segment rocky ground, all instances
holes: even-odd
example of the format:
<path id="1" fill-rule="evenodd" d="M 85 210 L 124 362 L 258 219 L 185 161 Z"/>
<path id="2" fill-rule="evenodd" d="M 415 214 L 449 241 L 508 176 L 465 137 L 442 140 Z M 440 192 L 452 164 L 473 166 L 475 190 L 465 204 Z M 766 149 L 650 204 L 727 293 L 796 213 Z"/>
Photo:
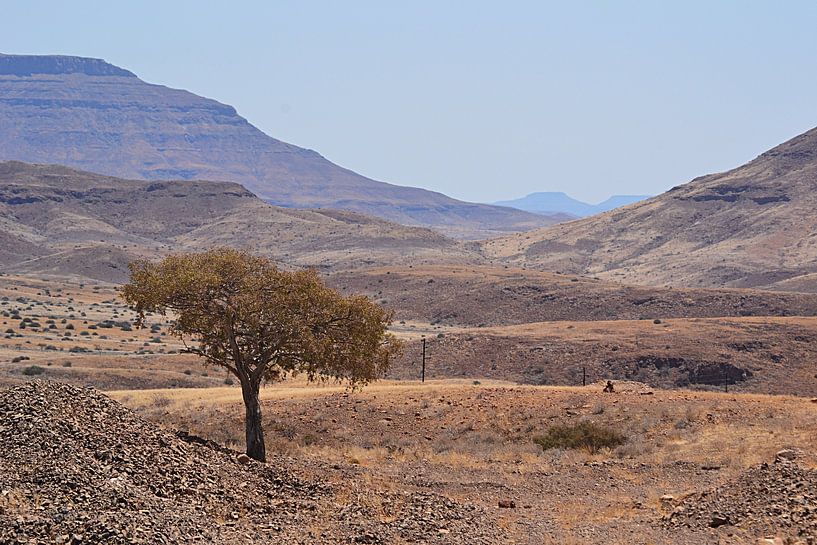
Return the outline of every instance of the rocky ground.
<path id="1" fill-rule="evenodd" d="M 804 468 L 796 463 L 797 453 L 792 450 L 782 450 L 772 464 L 766 463 L 748 470 L 735 479 L 719 487 L 691 495 L 683 499 L 665 519 L 669 528 L 709 528 L 728 527 L 733 528 L 735 533 L 745 537 L 761 535 L 784 535 L 791 540 L 801 539 L 810 545 L 817 543 L 817 470 Z M 669 503 L 675 498 L 666 497 L 665 501 Z"/>
<path id="2" fill-rule="evenodd" d="M 433 493 L 404 490 L 392 492 L 366 490 L 356 480 L 354 467 L 307 465 L 276 455 L 264 466 L 207 441 L 161 429 L 98 392 L 62 384 L 37 381 L 0 392 L 0 452 L 0 543 L 187 543 L 197 541 L 212 543 L 502 543 L 502 532 L 477 508 Z"/>
<path id="3" fill-rule="evenodd" d="M 715 488 L 742 490 L 743 477 L 772 462 L 780 449 L 795 449 L 798 468 L 815 467 L 814 432 L 817 427 L 817 404 L 806 398 L 653 389 L 644 384 L 616 382 L 614 394 L 604 394 L 600 382 L 583 388 L 537 387 L 466 381 L 376 383 L 359 392 L 345 392 L 342 387 L 309 387 L 302 383 L 264 388 L 262 396 L 268 450 L 295 458 L 356 467 L 369 490 L 416 490 L 479 506 L 488 518 L 509 532 L 501 543 L 550 544 L 592 544 L 631 543 L 650 544 L 753 543 L 755 539 L 791 535 L 790 527 L 783 524 L 743 528 L 735 521 L 712 529 L 708 522 L 725 506 L 702 503 L 697 523 L 668 525 L 664 519 L 682 500 Z M 240 448 L 243 441 L 241 394 L 233 388 L 115 392 L 111 394 L 147 418 Z M 533 442 L 551 427 L 577 424 L 588 421 L 626 435 L 627 441 L 619 447 L 594 452 L 556 449 L 544 451 Z M 747 488 L 735 497 L 753 496 L 758 509 L 775 507 L 778 499 Z"/>
<path id="4" fill-rule="evenodd" d="M 423 285 L 438 286 L 448 309 L 458 309 L 458 323 L 438 323 L 432 311 L 425 322 L 397 320 L 392 329 L 408 342 L 402 357 L 394 364 L 388 379 L 419 379 L 423 337 L 427 345 L 427 378 L 464 378 L 506 380 L 530 384 L 581 385 L 583 368 L 589 382 L 604 379 L 641 381 L 660 388 L 722 389 L 728 380 L 730 390 L 810 396 L 817 393 L 817 377 L 810 362 L 817 358 L 817 316 L 749 316 L 710 318 L 683 318 L 623 319 L 634 308 L 643 308 L 648 315 L 664 316 L 700 304 L 713 313 L 776 312 L 790 303 L 782 295 L 762 294 L 755 298 L 737 290 L 708 299 L 698 297 L 707 290 L 692 290 L 689 301 L 683 290 L 665 290 L 661 297 L 648 296 L 634 288 L 612 289 L 585 279 L 576 283 L 564 278 L 547 288 L 566 310 L 575 309 L 572 322 L 563 315 L 556 321 L 465 328 L 462 324 L 475 322 L 477 307 L 491 310 L 485 321 L 502 321 L 516 323 L 532 306 L 545 311 L 552 302 L 535 302 L 522 287 L 533 288 L 537 277 L 515 279 L 511 292 L 499 288 L 509 279 L 500 275 L 495 291 L 486 288 L 495 276 L 484 270 L 457 269 L 460 273 L 438 267 Z M 133 328 L 134 313 L 123 305 L 114 286 L 106 284 L 0 275 L 0 387 L 40 377 L 106 390 L 162 388 L 217 387 L 233 381 L 224 370 L 203 366 L 200 359 L 181 352 L 185 347 L 169 333 L 168 317 L 151 316 L 146 329 Z M 621 311 L 622 319 L 594 321 L 580 310 L 592 308 L 602 316 Z M 454 293 L 470 290 L 487 298 L 475 301 L 464 296 L 455 301 Z M 801 307 L 790 306 L 799 312 L 809 313 L 810 298 L 802 297 Z M 433 308 L 420 292 L 413 304 Z M 408 285 L 414 290 L 423 272 Z M 555 275 L 539 275 L 548 283 Z M 492 299 L 494 291 L 505 295 Z"/>

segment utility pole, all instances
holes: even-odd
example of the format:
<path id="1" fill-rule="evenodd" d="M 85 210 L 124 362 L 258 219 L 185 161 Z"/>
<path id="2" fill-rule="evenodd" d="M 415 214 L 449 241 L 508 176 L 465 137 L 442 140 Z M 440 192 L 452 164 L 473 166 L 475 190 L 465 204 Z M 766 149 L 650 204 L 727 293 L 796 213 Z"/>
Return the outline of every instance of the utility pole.
<path id="1" fill-rule="evenodd" d="M 583 367 L 582 370 L 582 385 L 585 386 L 586 386 L 586 367 Z"/>
<path id="2" fill-rule="evenodd" d="M 424 382 L 425 378 L 426 358 L 426 340 L 424 336 L 422 339 L 422 361 L 421 382 L 425 383 Z"/>

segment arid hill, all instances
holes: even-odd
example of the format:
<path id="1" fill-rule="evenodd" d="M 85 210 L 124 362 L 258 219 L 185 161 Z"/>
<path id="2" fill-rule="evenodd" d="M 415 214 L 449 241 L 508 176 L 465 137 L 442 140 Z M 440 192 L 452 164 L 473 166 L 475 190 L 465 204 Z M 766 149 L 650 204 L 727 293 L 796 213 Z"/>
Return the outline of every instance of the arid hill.
<path id="1" fill-rule="evenodd" d="M 462 238 L 477 238 L 541 227 L 568 218 L 565 216 L 546 217 L 510 208 L 458 201 L 436 192 L 378 182 L 331 163 L 316 152 L 282 142 L 263 133 L 239 115 L 233 107 L 184 91 L 144 82 L 130 72 L 97 59 L 76 57 L 0 55 L 0 159 L 57 164 L 124 178 L 154 180 L 212 180 L 238 182 L 268 202 L 284 207 L 345 209 L 408 225 L 433 227 Z"/>
<path id="2" fill-rule="evenodd" d="M 126 180 L 78 171 L 59 166 L 5 162 L 0 164 L 0 238 L 0 267 L 18 272 L 79 275 L 102 280 L 120 281 L 126 278 L 128 261 L 141 256 L 156 258 L 170 251 L 203 249 L 219 245 L 240 247 L 271 256 L 288 266 L 313 266 L 321 268 L 348 268 L 400 262 L 410 259 L 419 263 L 427 261 L 472 262 L 480 257 L 467 246 L 425 228 L 404 226 L 352 212 L 332 210 L 295 210 L 268 205 L 238 184 L 222 182 L 178 181 L 153 182 Z"/>
<path id="3" fill-rule="evenodd" d="M 597 275 L 633 284 L 703 287 L 767 287 L 805 291 L 817 291 L 814 274 L 817 270 L 817 168 L 817 129 L 813 129 L 765 153 L 743 166 L 727 172 L 705 176 L 651 199 L 600 215 L 531 232 L 488 241 L 483 247 L 490 257 L 545 270 Z"/>
<path id="4" fill-rule="evenodd" d="M 328 279 L 331 285 L 346 292 L 365 294 L 394 310 L 398 319 L 453 326 L 469 327 L 509 325 L 546 321 L 579 321 L 740 316 L 817 316 L 817 294 L 794 294 L 746 289 L 716 289 L 662 288 L 624 285 L 592 278 L 494 266 L 413 265 L 382 267 L 346 272 L 333 273 Z"/>

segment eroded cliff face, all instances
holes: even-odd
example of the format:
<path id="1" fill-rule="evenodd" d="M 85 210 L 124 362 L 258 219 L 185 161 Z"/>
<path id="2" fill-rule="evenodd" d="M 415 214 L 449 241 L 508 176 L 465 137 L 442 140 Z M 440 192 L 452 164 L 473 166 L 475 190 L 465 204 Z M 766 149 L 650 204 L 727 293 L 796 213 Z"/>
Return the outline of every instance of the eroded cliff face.
<path id="1" fill-rule="evenodd" d="M 97 59 L 55 56 L 4 56 L 0 57 L 0 159 L 64 165 L 123 178 L 153 180 L 205 180 L 238 182 L 274 205 L 304 208 L 337 208 L 361 212 L 405 224 L 433 227 L 464 238 L 475 238 L 503 232 L 532 229 L 553 223 L 555 219 L 507 208 L 462 202 L 431 191 L 374 181 L 331 163 L 316 152 L 291 145 L 264 134 L 237 113 L 233 107 L 182 90 L 146 83 L 130 72 Z"/>

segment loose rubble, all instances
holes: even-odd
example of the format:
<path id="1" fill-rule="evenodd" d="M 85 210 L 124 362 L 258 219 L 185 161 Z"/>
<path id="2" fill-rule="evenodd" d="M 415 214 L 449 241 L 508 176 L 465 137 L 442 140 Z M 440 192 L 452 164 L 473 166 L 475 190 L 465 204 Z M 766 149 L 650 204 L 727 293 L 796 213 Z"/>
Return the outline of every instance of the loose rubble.
<path id="1" fill-rule="evenodd" d="M 761 465 L 746 471 L 737 479 L 722 486 L 686 497 L 664 518 L 664 523 L 670 528 L 726 528 L 755 537 L 776 536 L 799 540 L 809 545 L 817 544 L 817 470 L 803 467 L 794 462 L 795 452 L 788 450 L 779 452 L 773 463 Z"/>
<path id="2" fill-rule="evenodd" d="M 112 544 L 205 542 L 210 543 L 391 543 L 398 537 L 406 542 L 495 543 L 504 541 L 496 527 L 477 507 L 459 504 L 437 495 L 417 492 L 386 493 L 368 490 L 370 497 L 378 497 L 377 510 L 360 495 L 342 494 L 319 477 L 325 468 L 309 468 L 307 463 L 283 457 L 273 457 L 264 465 L 213 443 L 184 433 L 168 431 L 146 421 L 97 391 L 56 383 L 36 381 L 0 393 L 0 543 L 97 543 Z"/>

